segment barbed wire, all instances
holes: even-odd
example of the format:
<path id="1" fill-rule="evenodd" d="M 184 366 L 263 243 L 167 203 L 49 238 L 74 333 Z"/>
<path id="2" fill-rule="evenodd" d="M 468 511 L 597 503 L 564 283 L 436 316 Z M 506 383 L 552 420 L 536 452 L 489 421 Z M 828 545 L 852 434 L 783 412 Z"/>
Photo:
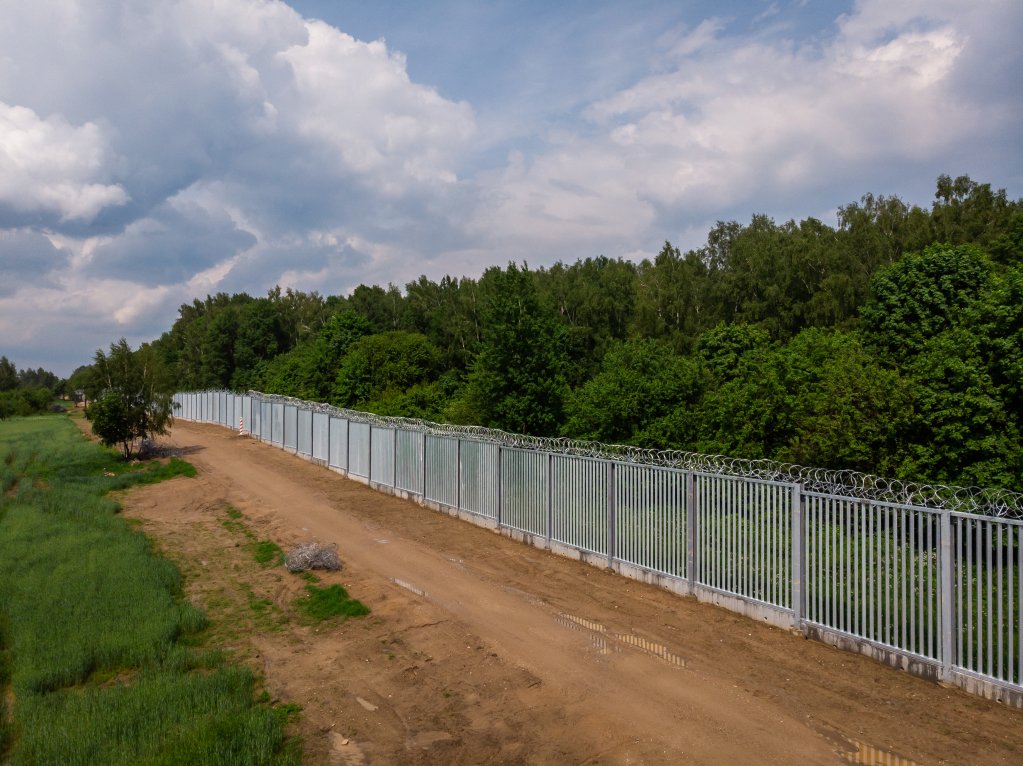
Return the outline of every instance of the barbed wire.
<path id="1" fill-rule="evenodd" d="M 965 513 L 1002 518 L 1023 519 L 1023 493 L 1003 489 L 921 482 L 887 478 L 851 470 L 816 468 L 765 459 L 755 460 L 677 450 L 662 450 L 558 437 L 543 437 L 517 434 L 479 426 L 436 423 L 419 419 L 378 415 L 280 395 L 249 391 L 245 395 L 255 401 L 286 405 L 376 427 L 410 430 L 437 436 L 465 438 L 511 448 L 653 466 L 739 479 L 800 484 L 805 492 Z M 181 393 L 238 395 L 225 389 Z"/>

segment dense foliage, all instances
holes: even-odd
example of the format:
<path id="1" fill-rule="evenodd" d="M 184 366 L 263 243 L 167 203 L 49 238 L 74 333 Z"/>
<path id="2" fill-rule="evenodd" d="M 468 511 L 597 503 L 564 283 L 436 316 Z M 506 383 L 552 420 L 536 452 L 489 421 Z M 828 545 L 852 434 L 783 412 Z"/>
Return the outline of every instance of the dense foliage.
<path id="1" fill-rule="evenodd" d="M 1023 463 L 1023 202 L 965 177 L 940 177 L 931 209 L 908 205 L 896 197 L 868 195 L 839 209 L 837 228 L 813 219 L 780 223 L 757 215 L 747 224 L 718 222 L 703 247 L 684 253 L 668 242 L 654 259 L 636 263 L 602 256 L 536 270 L 517 264 L 488 269 L 479 279 L 447 277 L 435 282 L 423 277 L 403 288 L 362 285 L 346 298 L 276 289 L 264 298 L 220 294 L 183 306 L 173 327 L 154 345 L 179 389 L 252 388 L 378 412 L 551 434 L 864 470 L 907 478 L 1018 486 Z"/>
<path id="2" fill-rule="evenodd" d="M 0 420 L 15 416 L 24 416 L 44 412 L 48 410 L 55 397 L 59 396 L 64 391 L 64 382 L 52 373 L 41 368 L 17 370 L 15 364 L 5 356 L 0 356 Z"/>

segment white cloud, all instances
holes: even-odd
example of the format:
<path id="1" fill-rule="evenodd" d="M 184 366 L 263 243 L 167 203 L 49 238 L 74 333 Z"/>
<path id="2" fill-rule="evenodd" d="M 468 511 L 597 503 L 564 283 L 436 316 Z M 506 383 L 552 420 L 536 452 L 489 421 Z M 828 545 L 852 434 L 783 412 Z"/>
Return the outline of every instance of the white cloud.
<path id="1" fill-rule="evenodd" d="M 326 24 L 310 21 L 308 43 L 281 52 L 278 57 L 292 67 L 295 87 L 286 94 L 290 107 L 282 116 L 299 135 L 334 150 L 340 167 L 364 176 L 376 188 L 390 195 L 401 194 L 411 181 L 427 183 L 453 183 L 456 179 L 455 158 L 474 133 L 474 118 L 468 104 L 455 104 L 440 97 L 434 89 L 411 83 L 403 56 L 389 51 L 382 41 L 362 43 Z"/>
<path id="2" fill-rule="evenodd" d="M 864 179 L 856 193 L 871 190 L 869 179 L 899 164 L 936 161 L 984 131 L 993 111 L 963 88 L 958 76 L 965 53 L 985 46 L 981 35 L 999 24 L 998 17 L 1017 15 L 1009 7 L 964 9 L 961 3 L 911 3 L 865 2 L 837 20 L 830 36 L 806 43 L 784 36 L 731 37 L 722 21 L 707 19 L 680 37 L 646 75 L 631 86 L 592 103 L 584 112 L 593 129 L 561 138 L 531 161 L 513 157 L 504 171 L 484 179 L 486 191 L 475 218 L 480 231 L 490 231 L 493 243 L 513 238 L 520 248 L 587 245 L 614 253 L 672 237 L 686 222 L 723 214 L 759 199 L 793 199 L 841 179 Z M 938 172 L 958 172 L 944 164 Z"/>
<path id="3" fill-rule="evenodd" d="M 94 328 L 169 327 L 177 302 L 198 291 L 245 289 L 260 294 L 277 282 L 329 292 L 342 292 L 375 257 L 368 252 L 410 252 L 397 243 L 432 211 L 432 227 L 447 228 L 458 206 L 460 161 L 476 130 L 472 109 L 409 79 L 404 58 L 381 42 L 361 42 L 321 22 L 306 21 L 285 4 L 271 0 L 187 0 L 141 4 L 55 1 L 7 6 L 0 33 L 0 230 L 29 229 L 62 244 L 65 278 L 57 289 L 15 283 L 1 307 L 3 327 L 29 314 L 37 318 L 21 345 L 52 342 L 52 328 L 66 317 L 88 315 Z M 7 254 L 20 247 L 20 263 L 28 259 L 29 238 L 8 239 Z M 433 237 L 424 237 L 421 248 L 433 248 Z M 341 238 L 333 245 L 322 233 Z"/>
<path id="4" fill-rule="evenodd" d="M 552 6 L 537 40 L 505 28 L 514 14 L 495 11 L 463 15 L 459 35 L 472 35 L 471 18 L 491 18 L 502 24 L 487 40 L 507 46 L 501 71 L 490 70 L 494 95 L 485 114 L 410 77 L 404 56 L 381 40 L 366 43 L 322 22 L 308 21 L 278 0 L 181 0 L 138 3 L 125 0 L 38 0 L 5 3 L 0 35 L 0 234 L 0 270 L 7 282 L 0 294 L 0 336 L 21 365 L 33 358 L 35 347 L 86 344 L 81 360 L 122 334 L 141 339 L 168 329 L 178 304 L 220 290 L 261 294 L 275 284 L 342 294 L 360 282 L 401 284 L 420 275 L 478 275 L 489 265 L 524 259 L 535 265 L 587 256 L 655 253 L 666 238 L 693 237 L 710 221 L 769 204 L 798 216 L 846 202 L 867 191 L 892 192 L 880 179 L 961 172 L 997 182 L 983 171 L 1019 151 L 1020 101 L 1007 97 L 1023 74 L 1015 35 L 1023 12 L 1013 0 L 966 5 L 952 0 L 863 1 L 825 27 L 797 32 L 790 6 L 772 3 L 759 21 L 694 17 L 683 29 L 675 4 L 648 3 L 649 19 L 606 5 L 580 20 Z M 491 84 L 480 47 L 469 46 L 475 92 Z M 438 29 L 424 31 L 434 49 L 460 50 Z M 955 163 L 984 153 L 992 159 L 979 171 Z"/>
<path id="5" fill-rule="evenodd" d="M 122 205 L 129 199 L 121 185 L 97 182 L 105 180 L 109 155 L 104 138 L 96 124 L 88 122 L 76 127 L 57 114 L 42 119 L 32 109 L 0 102 L 0 208 L 5 207 L 17 214 L 56 214 L 60 221 L 90 221 L 105 207 Z"/>

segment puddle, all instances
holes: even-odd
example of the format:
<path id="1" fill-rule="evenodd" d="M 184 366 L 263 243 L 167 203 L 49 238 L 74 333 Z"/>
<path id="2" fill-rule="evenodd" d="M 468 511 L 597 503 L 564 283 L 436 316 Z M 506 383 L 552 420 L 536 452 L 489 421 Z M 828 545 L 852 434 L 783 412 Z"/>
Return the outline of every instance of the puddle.
<path id="1" fill-rule="evenodd" d="M 837 748 L 836 752 L 846 762 L 863 766 L 922 766 L 917 762 L 899 755 L 890 751 L 875 747 L 867 743 L 850 738 L 831 728 L 821 724 L 811 723 L 811 727 Z"/>
<path id="2" fill-rule="evenodd" d="M 561 613 L 555 616 L 555 621 L 565 627 L 585 630 L 590 634 L 592 643 L 599 653 L 605 655 L 622 651 L 622 645 L 635 649 L 668 663 L 676 667 L 686 667 L 686 659 L 670 651 L 667 646 L 632 634 L 611 632 L 603 624 L 566 613 Z"/>
<path id="3" fill-rule="evenodd" d="M 428 594 L 427 592 L 411 583 L 399 578 L 391 578 L 392 582 L 400 587 L 413 593 L 418 596 L 426 598 Z"/>
<path id="4" fill-rule="evenodd" d="M 888 751 L 873 747 L 865 743 L 853 740 L 846 741 L 854 748 L 855 752 L 844 752 L 840 754 L 848 762 L 854 764 L 860 764 L 864 766 L 920 766 L 920 764 L 907 758 L 902 757 Z"/>
<path id="5" fill-rule="evenodd" d="M 567 614 L 557 614 L 554 618 L 556 623 L 564 627 L 574 630 L 583 630 L 589 637 L 592 645 L 601 656 L 621 651 L 621 647 L 611 644 L 606 638 L 606 628 L 602 625 L 595 623 Z"/>

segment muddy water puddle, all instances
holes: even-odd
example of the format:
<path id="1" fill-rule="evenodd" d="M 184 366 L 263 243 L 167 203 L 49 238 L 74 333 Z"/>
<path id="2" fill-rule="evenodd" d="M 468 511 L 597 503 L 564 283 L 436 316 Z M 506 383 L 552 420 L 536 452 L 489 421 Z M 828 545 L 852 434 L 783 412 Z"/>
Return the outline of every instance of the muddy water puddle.
<path id="1" fill-rule="evenodd" d="M 840 754 L 849 763 L 867 766 L 921 766 L 918 762 L 903 757 L 886 750 L 880 749 L 859 741 L 848 739 L 847 743 L 855 749 L 852 753 L 847 751 Z"/>
<path id="2" fill-rule="evenodd" d="M 589 634 L 592 645 L 601 655 L 605 655 L 622 652 L 624 646 L 657 658 L 675 667 L 686 667 L 686 659 L 673 652 L 665 645 L 633 634 L 611 631 L 601 623 L 565 613 L 555 614 L 555 623 L 573 630 L 581 630 Z"/>
<path id="3" fill-rule="evenodd" d="M 812 723 L 811 727 L 832 744 L 836 749 L 837 754 L 847 763 L 863 766 L 922 766 L 918 762 L 893 752 L 870 744 L 846 735 L 824 724 Z"/>

